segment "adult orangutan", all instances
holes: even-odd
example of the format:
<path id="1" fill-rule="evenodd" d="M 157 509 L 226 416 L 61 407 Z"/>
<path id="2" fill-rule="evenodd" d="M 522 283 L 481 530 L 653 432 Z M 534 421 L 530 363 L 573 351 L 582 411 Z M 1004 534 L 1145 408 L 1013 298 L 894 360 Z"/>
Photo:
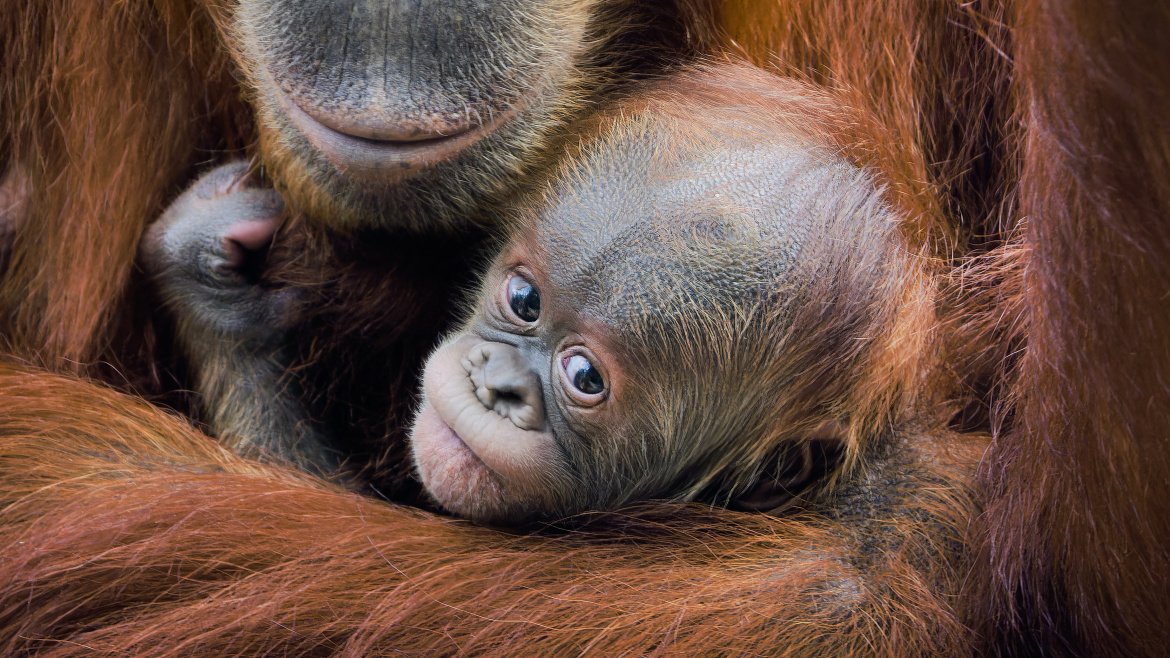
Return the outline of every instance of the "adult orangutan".
<path id="1" fill-rule="evenodd" d="M 967 571 L 959 621 L 892 561 L 881 586 L 856 592 L 872 605 L 869 616 L 842 615 L 840 605 L 801 606 L 826 589 L 798 594 L 781 588 L 800 582 L 855 583 L 834 557 L 852 541 L 802 518 L 776 520 L 723 513 L 674 516 L 654 526 L 651 512 L 591 536 L 514 538 L 326 491 L 284 511 L 264 507 L 276 494 L 322 486 L 221 453 L 174 421 L 109 392 L 31 370 L 5 368 L 3 425 L 6 496 L 11 555 L 34 536 L 46 541 L 6 563 L 5 615 L 64 636 L 101 625 L 109 646 L 127 648 L 203 618 L 207 635 L 174 634 L 187 649 L 223 647 L 252 620 L 293 621 L 265 611 L 301 609 L 312 621 L 301 648 L 363 650 L 376 621 L 398 621 L 388 632 L 410 635 L 410 619 L 431 618 L 404 647 L 434 636 L 479 651 L 519 646 L 605 648 L 618 638 L 646 653 L 709 646 L 739 629 L 770 650 L 816 653 L 819 640 L 871 651 L 967 646 L 983 652 L 1127 655 L 1157 652 L 1165 643 L 1167 620 L 1167 427 L 1166 246 L 1167 164 L 1165 11 L 1136 3 L 993 6 L 980 4 L 728 3 L 718 17 L 730 40 L 759 59 L 837 87 L 882 124 L 873 159 L 923 222 L 908 234 L 941 254 L 990 253 L 963 272 L 954 326 L 972 356 L 957 372 L 971 401 L 954 420 L 960 429 L 994 426 L 998 433 L 982 470 L 986 509 L 966 538 Z M 142 389 L 152 388 L 150 342 L 129 269 L 140 232 L 200 162 L 220 160 L 250 141 L 252 112 L 235 96 L 232 61 L 220 54 L 208 14 L 183 2 L 104 6 L 31 0 L 0 9 L 0 114 L 4 196 L 16 197 L 2 221 L 16 236 L 4 282 L 5 338 L 19 352 L 58 367 L 62 358 L 90 363 L 103 354 Z M 397 578 L 382 590 L 346 578 L 346 559 L 367 536 L 366 545 Z M 246 573 L 275 559 L 287 568 L 206 598 L 205 582 Z M 358 519 L 375 509 L 385 523 L 370 536 L 339 516 L 343 499 Z M 160 588 L 180 606 L 140 627 Z M 152 598 L 108 600 L 133 573 Z M 744 607 L 786 603 L 765 613 L 780 621 L 748 628 Z M 676 23 L 657 34 L 707 37 L 711 25 L 697 20 L 688 31 Z M 1022 216 L 1023 246 L 995 249 Z M 296 176 L 270 161 L 273 177 L 290 193 Z M 835 550 L 793 553 L 793 541 Z M 285 194 L 300 207 L 312 208 L 312 195 Z M 188 519 L 190 534 L 157 531 Z M 636 543 L 651 540 L 670 551 L 641 552 Z M 118 437 L 154 437 L 120 450 Z M 995 266 L 1009 253 L 1027 269 Z M 215 16 L 230 17 L 233 7 L 215 4 Z M 288 524 L 330 535 L 315 539 Z M 258 553 L 239 537 L 258 536 Z M 744 567 L 765 564 L 781 577 Z M 290 586 L 273 592 L 270 577 Z M 898 492 L 896 482 L 872 490 Z"/>
<path id="2" fill-rule="evenodd" d="M 435 3 L 274 0 L 175 0 L 111 6 L 25 0 L 7 4 L 0 16 L 4 39 L 2 177 L 29 181 L 21 211 L 5 221 L 16 228 L 11 258 L 0 293 L 4 332 L 15 349 L 57 368 L 62 360 L 133 367 L 141 342 L 128 295 L 134 251 L 144 227 L 193 176 L 212 163 L 247 154 L 257 157 L 295 211 L 315 227 L 423 234 L 431 240 L 409 250 L 450 251 L 438 234 L 474 233 L 486 206 L 507 196 L 524 173 L 550 155 L 549 131 L 584 112 L 631 79 L 655 73 L 708 47 L 715 29 L 712 6 L 704 0 L 650 2 L 541 0 Z M 111 342 L 129 333 L 130 347 Z"/>

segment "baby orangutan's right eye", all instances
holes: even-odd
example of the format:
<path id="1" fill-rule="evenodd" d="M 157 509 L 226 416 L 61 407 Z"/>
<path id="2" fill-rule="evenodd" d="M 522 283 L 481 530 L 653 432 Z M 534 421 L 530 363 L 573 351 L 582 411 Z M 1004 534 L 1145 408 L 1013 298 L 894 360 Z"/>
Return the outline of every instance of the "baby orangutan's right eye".
<path id="1" fill-rule="evenodd" d="M 506 295 L 509 307 L 517 318 L 526 323 L 536 322 L 540 318 L 541 304 L 539 293 L 533 285 L 521 275 L 514 274 L 508 279 Z"/>

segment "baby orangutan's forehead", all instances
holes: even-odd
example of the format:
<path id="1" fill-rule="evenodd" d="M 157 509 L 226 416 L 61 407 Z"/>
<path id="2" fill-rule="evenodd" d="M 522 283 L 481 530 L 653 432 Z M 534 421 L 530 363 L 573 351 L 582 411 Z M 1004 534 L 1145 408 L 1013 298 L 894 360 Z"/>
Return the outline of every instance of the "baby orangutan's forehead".
<path id="1" fill-rule="evenodd" d="M 811 240 L 820 238 L 842 219 L 842 200 L 854 196 L 847 191 L 860 187 L 867 197 L 873 190 L 863 173 L 827 150 L 798 140 L 769 136 L 757 143 L 729 142 L 713 138 L 704 144 L 679 146 L 664 139 L 661 132 L 652 129 L 599 140 L 547 197 L 536 226 L 541 249 L 558 260 L 549 280 L 557 288 L 574 291 L 583 307 L 616 321 L 637 317 L 670 315 L 670 308 L 754 299 L 783 285 L 787 273 Z"/>

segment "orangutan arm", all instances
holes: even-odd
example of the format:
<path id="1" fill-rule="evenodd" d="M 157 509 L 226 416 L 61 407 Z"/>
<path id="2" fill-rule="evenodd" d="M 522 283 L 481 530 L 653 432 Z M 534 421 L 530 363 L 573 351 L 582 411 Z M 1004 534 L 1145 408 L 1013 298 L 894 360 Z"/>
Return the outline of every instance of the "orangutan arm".
<path id="1" fill-rule="evenodd" d="M 249 279 L 250 259 L 270 242 L 283 212 L 283 199 L 272 189 L 253 187 L 247 180 L 247 164 L 238 161 L 209 171 L 177 199 L 148 231 L 141 247 L 141 257 L 175 323 L 178 343 L 189 363 L 204 414 L 213 432 L 226 446 L 243 455 L 282 460 L 319 473 L 331 473 L 338 465 L 337 454 L 329 449 L 314 428 L 300 402 L 295 381 L 288 375 L 285 337 L 292 296 L 291 290 L 267 290 Z"/>
<path id="2" fill-rule="evenodd" d="M 505 533 L 349 494 L 310 476 L 238 458 L 175 418 L 122 394 L 72 380 L 0 363 L 0 631 L 0 653 L 40 650 L 48 655 L 319 654 L 386 655 L 393 653 L 501 655 L 724 653 L 958 655 L 967 638 L 951 607 L 961 572 L 958 545 L 973 505 L 963 478 L 946 474 L 969 456 L 942 467 L 939 454 L 922 460 L 916 448 L 876 456 L 867 475 L 842 491 L 836 512 L 783 518 L 682 506 L 656 506 L 599 516 L 570 532 L 551 530 L 528 536 Z"/>

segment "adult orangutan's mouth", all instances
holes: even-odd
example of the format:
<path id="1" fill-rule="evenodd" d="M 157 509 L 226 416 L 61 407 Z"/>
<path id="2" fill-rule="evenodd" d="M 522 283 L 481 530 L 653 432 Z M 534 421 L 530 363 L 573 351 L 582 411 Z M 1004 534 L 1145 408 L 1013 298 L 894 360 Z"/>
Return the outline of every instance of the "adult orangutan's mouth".
<path id="1" fill-rule="evenodd" d="M 271 87 L 285 113 L 313 146 L 342 173 L 360 183 L 371 186 L 382 186 L 408 179 L 430 167 L 452 158 L 490 134 L 514 116 L 515 107 L 495 114 L 488 123 L 445 126 L 441 129 L 395 134 L 394 129 L 367 125 L 344 126 L 344 131 L 328 125 L 301 108 L 272 81 Z M 388 135 L 394 135 L 396 139 L 384 139 Z"/>

